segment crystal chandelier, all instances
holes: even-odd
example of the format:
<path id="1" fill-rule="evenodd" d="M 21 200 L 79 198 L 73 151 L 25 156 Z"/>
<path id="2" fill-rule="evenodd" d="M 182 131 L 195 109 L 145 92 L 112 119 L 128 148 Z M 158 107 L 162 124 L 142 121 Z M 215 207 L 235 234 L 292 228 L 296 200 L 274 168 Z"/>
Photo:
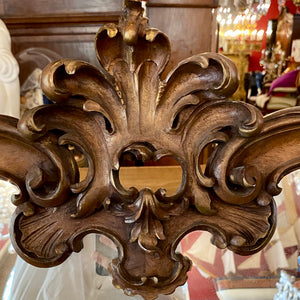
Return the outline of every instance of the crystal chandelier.
<path id="1" fill-rule="evenodd" d="M 272 0 L 260 0 L 258 5 L 255 7 L 254 5 L 253 7 L 254 13 L 258 16 L 256 17 L 260 17 L 266 14 L 267 14 L 268 11 L 270 7 L 271 1 Z"/>
<path id="2" fill-rule="evenodd" d="M 264 30 L 256 30 L 256 22 L 260 17 L 268 12 L 270 5 L 270 0 L 260 0 L 259 2 L 251 0 L 225 0 L 220 3 L 221 4 L 217 18 L 217 21 L 220 27 L 219 34 L 220 45 L 224 52 L 234 52 L 255 50 L 256 48 L 260 48 L 263 37 L 265 33 Z"/>

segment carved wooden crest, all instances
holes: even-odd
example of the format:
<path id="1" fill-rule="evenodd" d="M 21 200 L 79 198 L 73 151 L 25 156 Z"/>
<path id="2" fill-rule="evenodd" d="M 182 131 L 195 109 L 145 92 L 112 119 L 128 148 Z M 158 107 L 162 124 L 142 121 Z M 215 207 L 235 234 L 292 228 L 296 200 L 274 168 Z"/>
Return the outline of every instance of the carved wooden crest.
<path id="1" fill-rule="evenodd" d="M 284 175 L 300 166 L 300 108 L 294 108 L 277 112 L 264 118 L 256 108 L 242 102 L 235 102 L 227 99 L 236 89 L 238 83 L 235 65 L 222 55 L 210 53 L 194 56 L 183 61 L 162 82 L 160 75 L 168 62 L 171 47 L 166 36 L 159 31 L 148 27 L 147 19 L 143 18 L 139 1 L 127 0 L 119 25 L 107 25 L 100 29 L 96 37 L 96 52 L 102 68 L 98 69 L 84 62 L 65 59 L 51 64 L 43 71 L 42 84 L 44 92 L 56 104 L 38 107 L 27 112 L 20 120 L 4 116 L 0 117 L 1 176 L 9 179 L 19 186 L 20 194 L 14 197 L 13 202 L 17 207 L 11 222 L 11 239 L 18 254 L 29 263 L 43 268 L 61 264 L 73 252 L 81 251 L 83 237 L 91 232 L 101 233 L 112 239 L 118 246 L 118 258 L 112 261 L 110 268 L 114 285 L 123 289 L 128 294 L 140 294 L 146 299 L 154 299 L 160 294 L 171 294 L 176 287 L 185 283 L 192 262 L 174 251 L 182 237 L 195 229 L 207 230 L 213 234 L 212 243 L 222 248 L 226 247 L 237 253 L 246 255 L 257 252 L 265 246 L 271 237 L 276 225 L 276 208 L 272 196 L 280 192 L 277 184 Z M 179 162 L 183 173 L 181 185 L 175 195 L 167 195 L 163 187 L 155 192 L 146 187 L 140 191 L 133 187 L 127 191 L 121 184 L 119 177 L 119 162 L 125 152 L 144 160 L 158 160 L 165 156 L 172 156 Z M 85 156 L 88 166 L 87 177 L 79 180 L 79 169 L 70 145 Z M 198 159 L 206 145 L 215 145 L 203 172 Z"/>

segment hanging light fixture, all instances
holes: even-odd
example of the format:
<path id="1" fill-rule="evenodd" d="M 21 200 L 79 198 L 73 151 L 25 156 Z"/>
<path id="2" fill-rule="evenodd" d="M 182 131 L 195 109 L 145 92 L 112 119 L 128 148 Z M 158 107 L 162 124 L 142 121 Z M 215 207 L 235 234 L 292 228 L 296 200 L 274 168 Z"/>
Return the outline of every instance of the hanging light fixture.
<path id="1" fill-rule="evenodd" d="M 258 5 L 257 5 L 255 9 L 255 13 L 259 16 L 261 16 L 267 14 L 268 11 L 270 7 L 270 0 L 260 0 Z"/>
<path id="2" fill-rule="evenodd" d="M 256 30 L 256 22 L 260 17 L 268 12 L 270 5 L 270 0 L 261 0 L 257 1 L 249 0 L 225 0 L 220 2 L 221 6 L 217 17 L 217 21 L 220 25 L 219 37 L 220 39 L 220 45 L 224 52 L 229 52 L 250 51 L 260 48 L 263 37 L 265 33 L 263 30 Z"/>
<path id="3" fill-rule="evenodd" d="M 246 10 L 251 8 L 253 3 L 253 0 L 234 0 L 234 4 L 236 8 L 239 13 L 246 11 Z"/>

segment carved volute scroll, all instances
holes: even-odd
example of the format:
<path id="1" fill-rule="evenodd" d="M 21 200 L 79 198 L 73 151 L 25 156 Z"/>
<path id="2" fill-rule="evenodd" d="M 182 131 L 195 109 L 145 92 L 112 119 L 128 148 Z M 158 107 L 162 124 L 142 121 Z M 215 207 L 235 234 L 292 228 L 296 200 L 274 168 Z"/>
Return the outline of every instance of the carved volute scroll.
<path id="1" fill-rule="evenodd" d="M 160 294 L 169 294 L 186 281 L 191 260 L 174 251 L 180 240 L 189 232 L 201 229 L 213 233 L 212 243 L 221 248 L 228 248 L 238 254 L 249 255 L 262 249 L 270 240 L 276 225 L 276 206 L 272 197 L 280 192 L 277 184 L 284 175 L 300 166 L 300 107 L 279 111 L 265 117 L 254 107 L 245 103 L 227 100 L 238 86 L 236 69 L 231 61 L 219 54 L 207 53 L 191 57 L 181 62 L 163 82 L 160 77 L 170 57 L 170 44 L 167 37 L 156 29 L 149 28 L 139 1 L 127 0 L 118 25 L 105 25 L 97 34 L 95 44 L 96 52 L 101 65 L 98 69 L 84 62 L 66 59 L 52 63 L 43 71 L 42 86 L 45 93 L 54 103 L 29 110 L 19 121 L 10 117 L 0 116 L 1 177 L 8 178 L 21 190 L 12 200 L 17 207 L 11 222 L 11 238 L 16 251 L 27 262 L 40 267 L 50 267 L 63 263 L 70 254 L 82 250 L 82 238 L 88 233 L 101 233 L 112 239 L 118 247 L 118 257 L 111 262 L 110 268 L 115 286 L 121 288 L 128 294 L 140 294 L 146 299 L 154 299 Z M 163 187 L 155 192 L 146 187 L 138 191 L 135 187 L 127 190 L 121 185 L 119 177 L 120 160 L 124 152 L 143 160 L 158 160 L 165 156 L 172 156 L 179 162 L 183 175 L 180 187 L 174 195 L 167 195 Z M 85 156 L 88 167 L 87 177 L 79 180 L 79 169 L 70 146 L 74 147 Z M 206 146 L 215 145 L 203 172 L 198 159 Z"/>

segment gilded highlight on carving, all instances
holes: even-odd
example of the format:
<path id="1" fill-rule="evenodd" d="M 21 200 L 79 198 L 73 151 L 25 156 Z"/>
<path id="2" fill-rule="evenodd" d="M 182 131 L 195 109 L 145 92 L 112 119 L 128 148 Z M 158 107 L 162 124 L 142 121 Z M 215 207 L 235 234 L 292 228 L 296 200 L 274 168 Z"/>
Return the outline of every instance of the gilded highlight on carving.
<path id="1" fill-rule="evenodd" d="M 210 53 L 196 55 L 183 61 L 162 81 L 161 75 L 168 62 L 171 50 L 168 38 L 157 29 L 149 28 L 139 1 L 127 0 L 118 25 L 112 24 L 100 28 L 95 40 L 95 50 L 102 68 L 98 69 L 85 62 L 66 59 L 54 62 L 45 68 L 42 75 L 42 87 L 45 94 L 55 103 L 30 110 L 18 121 L 13 118 L 0 116 L 0 145 L 3 158 L 0 162 L 1 176 L 9 179 L 19 186 L 20 194 L 14 197 L 13 202 L 17 207 L 12 219 L 11 236 L 15 249 L 24 260 L 39 267 L 50 267 L 62 263 L 72 253 L 82 250 L 82 237 L 91 232 L 101 233 L 111 238 L 119 247 L 119 257 L 110 264 L 114 284 L 129 294 L 139 294 L 146 299 L 154 299 L 160 294 L 171 294 L 176 287 L 185 283 L 191 264 L 190 260 L 175 251 L 180 239 L 193 230 L 207 230 L 213 234 L 212 242 L 222 249 L 226 247 L 239 254 L 248 255 L 261 250 L 271 238 L 276 225 L 276 207 L 272 197 L 280 192 L 277 185 L 282 177 L 300 166 L 300 108 L 283 110 L 265 117 L 254 107 L 249 104 L 228 100 L 238 86 L 237 71 L 233 63 L 222 55 Z M 163 188 L 153 191 L 146 187 L 138 191 L 135 187 L 124 189 L 119 180 L 120 159 L 125 152 L 143 161 L 156 160 L 166 156 L 175 157 L 182 169 L 182 182 L 176 194 L 168 196 Z M 79 168 L 69 145 L 76 148 L 85 158 L 88 168 L 87 177 L 79 180 Z M 199 158 L 207 145 L 213 145 L 205 171 L 200 168 Z"/>

